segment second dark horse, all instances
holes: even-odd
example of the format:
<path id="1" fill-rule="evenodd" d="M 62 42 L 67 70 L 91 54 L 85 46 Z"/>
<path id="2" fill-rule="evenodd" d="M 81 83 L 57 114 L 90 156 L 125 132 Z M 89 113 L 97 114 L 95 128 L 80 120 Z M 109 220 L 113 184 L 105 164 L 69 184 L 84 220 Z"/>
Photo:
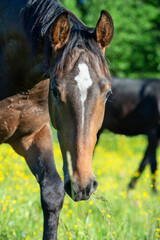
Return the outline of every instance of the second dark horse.
<path id="1" fill-rule="evenodd" d="M 152 177 L 152 183 L 153 191 L 157 192 L 156 191 L 156 172 L 157 168 L 156 151 L 160 137 L 160 80 L 133 80 L 127 79 L 113 78 L 112 85 L 113 94 L 109 97 L 109 101 L 106 102 L 106 108 L 104 120 L 102 127 L 98 134 L 97 143 L 101 133 L 106 129 L 118 134 L 123 134 L 129 136 L 135 136 L 141 134 L 147 135 L 148 139 L 148 145 L 144 157 L 141 162 L 139 167 L 129 184 L 129 188 L 134 188 L 137 180 L 140 176 L 148 163 L 149 163 L 151 167 Z"/>

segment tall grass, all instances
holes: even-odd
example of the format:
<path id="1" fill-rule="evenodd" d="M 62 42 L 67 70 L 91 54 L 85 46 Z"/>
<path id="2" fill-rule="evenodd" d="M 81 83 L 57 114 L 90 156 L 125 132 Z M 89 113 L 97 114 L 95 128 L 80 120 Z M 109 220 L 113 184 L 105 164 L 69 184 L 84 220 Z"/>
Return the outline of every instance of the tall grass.
<path id="1" fill-rule="evenodd" d="M 149 166 L 136 184 L 136 189 L 129 192 L 127 190 L 127 186 L 130 180 L 137 168 L 143 156 L 147 143 L 146 138 L 141 136 L 129 138 L 109 133 L 104 133 L 101 137 L 100 142 L 95 151 L 93 162 L 93 169 L 99 184 L 98 188 L 95 194 L 87 201 L 75 203 L 66 195 L 63 208 L 60 217 L 58 235 L 58 240 L 108 240 L 112 239 L 125 240 L 151 240 L 160 239 L 160 175 L 157 170 L 157 183 L 158 195 L 152 194 L 151 177 Z M 21 240 L 40 240 L 42 237 L 43 224 L 42 219 L 42 213 L 40 203 L 39 187 L 34 177 L 30 172 L 26 164 L 24 159 L 19 156 L 7 145 L 1 145 L 0 150 L 1 154 L 0 159 L 0 239 L 8 240 L 12 239 Z M 58 143 L 54 138 L 54 152 L 57 168 L 63 179 L 62 166 L 62 159 Z M 160 164 L 160 147 L 157 152 L 158 161 Z"/>

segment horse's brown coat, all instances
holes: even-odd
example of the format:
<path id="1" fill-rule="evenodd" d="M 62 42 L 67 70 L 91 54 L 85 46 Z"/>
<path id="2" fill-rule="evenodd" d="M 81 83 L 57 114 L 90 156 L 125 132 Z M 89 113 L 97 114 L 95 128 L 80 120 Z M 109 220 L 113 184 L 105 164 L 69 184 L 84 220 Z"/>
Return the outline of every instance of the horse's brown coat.
<path id="1" fill-rule="evenodd" d="M 48 99 L 49 83 L 49 79 L 42 81 L 36 85 L 33 89 L 27 91 L 22 94 L 20 93 L 16 95 L 0 101 L 0 141 L 1 143 L 5 142 L 10 144 L 14 141 L 19 138 L 39 131 L 44 125 L 48 123 L 49 119 L 48 108 Z"/>

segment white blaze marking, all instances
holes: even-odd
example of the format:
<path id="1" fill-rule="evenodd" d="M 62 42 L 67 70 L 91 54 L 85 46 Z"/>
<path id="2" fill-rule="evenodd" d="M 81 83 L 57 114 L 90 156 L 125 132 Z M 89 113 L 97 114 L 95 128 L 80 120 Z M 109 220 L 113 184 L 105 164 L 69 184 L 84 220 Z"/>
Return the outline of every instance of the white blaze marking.
<path id="1" fill-rule="evenodd" d="M 90 76 L 90 74 L 88 68 L 88 67 L 85 63 L 81 63 L 81 65 L 80 63 L 78 67 L 79 69 L 79 73 L 75 78 L 76 81 L 79 88 L 81 98 L 82 112 L 82 127 L 84 123 L 84 104 L 87 97 L 87 93 L 88 89 L 92 84 L 92 80 Z"/>

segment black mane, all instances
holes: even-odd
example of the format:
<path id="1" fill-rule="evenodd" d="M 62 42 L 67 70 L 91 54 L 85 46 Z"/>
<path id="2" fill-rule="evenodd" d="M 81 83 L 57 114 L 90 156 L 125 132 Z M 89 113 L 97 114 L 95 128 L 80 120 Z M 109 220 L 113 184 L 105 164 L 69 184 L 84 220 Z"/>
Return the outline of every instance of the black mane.
<path id="1" fill-rule="evenodd" d="M 76 16 L 66 9 L 60 5 L 58 1 L 56 0 L 29 0 L 26 6 L 22 11 L 24 24 L 24 29 L 27 35 L 27 36 L 34 45 L 41 41 L 46 35 L 52 24 L 59 15 L 63 12 L 67 12 L 69 13 L 70 21 L 72 26 L 76 26 L 76 28 L 87 29 L 87 28 Z"/>
<path id="2" fill-rule="evenodd" d="M 95 62 L 95 58 L 96 56 L 98 61 L 99 60 L 102 66 L 102 68 L 106 68 L 108 69 L 105 59 L 97 43 L 93 37 L 93 35 L 92 33 L 85 30 L 78 29 L 74 29 L 74 27 L 73 27 L 68 41 L 64 48 L 61 52 L 56 59 L 54 65 L 51 67 L 53 67 L 53 71 L 55 74 L 55 75 L 60 72 L 63 72 L 65 64 L 66 58 L 69 54 L 71 56 L 70 61 L 74 60 L 74 54 L 78 53 L 76 52 L 71 51 L 74 49 L 85 50 L 90 58 L 91 59 Z M 79 55 L 83 52 L 79 51 Z M 93 60 L 93 56 L 94 56 L 94 60 Z M 69 64 L 69 62 L 66 63 Z"/>
<path id="3" fill-rule="evenodd" d="M 37 53 L 38 48 L 43 39 L 50 41 L 50 47 L 51 45 L 51 41 L 49 37 L 49 32 L 52 25 L 56 18 L 63 12 L 68 12 L 70 22 L 71 26 L 71 32 L 70 37 L 68 42 L 63 50 L 62 54 L 56 62 L 55 72 L 61 71 L 64 65 L 65 59 L 68 54 L 70 54 L 71 50 L 75 47 L 79 47 L 87 50 L 97 56 L 104 66 L 106 66 L 105 60 L 93 36 L 93 29 L 88 27 L 71 12 L 63 7 L 59 4 L 58 0 L 29 0 L 26 6 L 22 11 L 24 22 L 24 29 L 32 45 L 34 53 Z M 49 49 L 47 44 L 47 49 L 45 49 L 45 63 L 47 66 L 50 62 L 50 58 L 51 46 Z"/>

